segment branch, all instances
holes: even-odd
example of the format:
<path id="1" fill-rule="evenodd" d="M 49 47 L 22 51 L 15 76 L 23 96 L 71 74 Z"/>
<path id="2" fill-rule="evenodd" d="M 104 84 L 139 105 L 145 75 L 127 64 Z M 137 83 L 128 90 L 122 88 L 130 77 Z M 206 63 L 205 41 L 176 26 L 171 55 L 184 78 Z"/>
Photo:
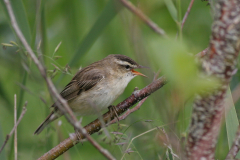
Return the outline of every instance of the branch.
<path id="1" fill-rule="evenodd" d="M 45 69 L 36 56 L 33 52 L 31 48 L 27 42 L 18 25 L 10 3 L 9 0 L 4 0 L 4 2 L 5 4 L 11 20 L 12 26 L 16 33 L 16 34 L 26 49 L 28 53 L 34 62 L 37 66 L 42 76 L 45 80 L 47 84 L 48 88 L 48 89 L 51 94 L 57 101 L 56 101 L 58 109 L 62 112 L 68 121 L 70 123 L 77 129 L 91 142 L 94 147 L 100 151 L 106 158 L 110 159 L 114 159 L 114 157 L 106 150 L 101 147 L 97 142 L 92 139 L 82 127 L 80 123 L 77 120 L 72 111 L 69 107 L 67 101 L 62 98 L 58 93 L 50 78 L 48 77 Z M 70 117 L 68 115 L 69 113 Z"/>
<path id="2" fill-rule="evenodd" d="M 17 122 L 14 126 L 10 133 L 7 135 L 3 145 L 2 146 L 0 150 L 0 154 L 1 153 L 7 143 L 9 139 L 12 135 L 16 129 L 23 117 L 27 110 L 26 108 L 27 104 L 27 101 L 26 101 L 22 111 L 19 118 Z"/>
<path id="3" fill-rule="evenodd" d="M 141 19 L 144 23 L 150 27 L 153 31 L 162 36 L 167 37 L 164 30 L 158 27 L 159 26 L 155 23 L 140 10 L 136 7 L 129 1 L 125 0 L 120 0 L 121 3 L 132 12 Z"/>
<path id="4" fill-rule="evenodd" d="M 240 149 L 240 126 L 239 126 L 235 139 L 229 152 L 226 158 L 226 160 L 231 159 L 235 159 L 236 156 Z"/>
<path id="5" fill-rule="evenodd" d="M 130 115 L 132 113 L 138 110 L 139 108 L 140 110 L 140 108 L 147 98 L 146 96 L 145 98 L 141 100 L 138 104 L 138 105 L 131 109 L 128 109 L 122 116 L 118 117 L 119 122 L 121 120 L 127 119 L 125 118 Z M 112 120 L 108 125 L 113 124 L 117 122 L 117 119 L 116 118 Z"/>
<path id="6" fill-rule="evenodd" d="M 188 7 L 187 11 L 184 16 L 181 26 L 181 30 L 182 29 L 189 14 L 191 9 L 194 2 L 194 0 L 191 0 L 191 1 Z"/>
<path id="7" fill-rule="evenodd" d="M 209 52 L 209 48 L 207 48 L 202 51 L 196 54 L 197 59 L 198 58 L 202 58 Z"/>
<path id="8" fill-rule="evenodd" d="M 126 111 L 129 108 L 138 102 L 147 97 L 151 94 L 159 89 L 164 86 L 167 82 L 165 78 L 166 77 L 161 77 L 144 88 L 143 89 L 136 92 L 129 97 L 125 100 L 117 105 L 116 108 L 116 112 L 119 116 L 120 115 Z M 76 133 L 73 133 L 70 137 L 63 141 L 58 145 L 46 153 L 41 157 L 37 160 L 42 160 L 49 159 L 49 160 L 57 158 L 59 156 L 75 145 L 77 143 L 79 143 L 78 138 L 78 136 L 81 136 L 81 139 L 85 138 L 83 134 L 76 135 Z M 95 120 L 84 127 L 85 129 L 90 135 L 97 132 L 101 129 L 101 122 L 97 119 Z M 105 123 L 106 123 L 115 118 L 115 114 L 109 111 L 103 115 L 102 116 L 103 119 Z"/>
<path id="9" fill-rule="evenodd" d="M 214 92 L 203 94 L 197 95 L 194 102 L 193 106 L 193 110 L 191 124 L 189 130 L 187 145 L 187 159 L 214 159 L 214 153 L 222 117 L 222 115 L 224 108 L 224 101 L 229 83 L 236 68 L 237 61 L 240 48 L 239 42 L 240 40 L 240 0 L 219 0 L 216 4 L 216 11 L 214 21 L 212 28 L 212 34 L 210 43 L 209 50 L 202 59 L 202 67 L 206 75 L 212 76 L 218 78 L 221 84 Z"/>

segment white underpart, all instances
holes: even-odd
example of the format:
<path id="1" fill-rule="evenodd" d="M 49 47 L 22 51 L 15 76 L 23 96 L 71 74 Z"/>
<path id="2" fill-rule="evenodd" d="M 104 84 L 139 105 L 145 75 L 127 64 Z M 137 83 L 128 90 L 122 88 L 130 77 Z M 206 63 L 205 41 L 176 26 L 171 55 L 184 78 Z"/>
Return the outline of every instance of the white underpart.
<path id="1" fill-rule="evenodd" d="M 81 116 L 87 115 L 94 114 L 105 109 L 111 105 L 123 92 L 128 84 L 135 76 L 130 72 L 128 73 L 127 73 L 122 77 L 117 78 L 117 81 L 113 82 L 110 82 L 105 79 L 103 79 L 95 86 L 91 89 L 85 92 L 82 92 L 81 95 L 74 99 L 70 101 L 69 102 L 70 107 L 72 108 L 74 112 Z"/>

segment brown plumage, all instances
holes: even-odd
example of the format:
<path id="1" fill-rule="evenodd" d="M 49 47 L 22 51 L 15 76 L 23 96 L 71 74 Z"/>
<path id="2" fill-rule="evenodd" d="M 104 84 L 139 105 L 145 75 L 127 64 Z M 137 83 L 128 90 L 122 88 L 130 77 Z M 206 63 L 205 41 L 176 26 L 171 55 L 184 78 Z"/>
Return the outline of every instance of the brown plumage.
<path id="1" fill-rule="evenodd" d="M 75 113 L 82 116 L 92 114 L 94 114 L 95 109 L 93 108 L 95 107 L 99 108 L 100 111 L 106 108 L 122 93 L 129 82 L 133 78 L 137 75 L 145 76 L 140 73 L 133 70 L 133 69 L 138 68 L 142 68 L 142 66 L 138 65 L 135 61 L 128 57 L 123 55 L 109 55 L 103 59 L 92 64 L 78 71 L 72 79 L 69 84 L 68 83 L 60 94 L 64 99 L 68 101 L 69 106 L 73 111 Z M 51 106 L 55 108 L 54 109 L 41 125 L 37 129 L 33 134 L 39 134 L 48 124 L 56 119 L 63 114 L 58 110 L 55 103 Z"/>

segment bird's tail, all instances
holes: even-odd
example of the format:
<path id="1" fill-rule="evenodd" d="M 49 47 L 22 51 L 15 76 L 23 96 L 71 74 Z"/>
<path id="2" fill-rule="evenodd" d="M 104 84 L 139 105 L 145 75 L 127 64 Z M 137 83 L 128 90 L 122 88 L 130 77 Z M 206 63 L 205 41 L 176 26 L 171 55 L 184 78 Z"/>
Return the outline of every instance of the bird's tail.
<path id="1" fill-rule="evenodd" d="M 37 129 L 34 133 L 34 134 L 38 134 L 37 135 L 41 133 L 44 128 L 51 122 L 58 118 L 58 117 L 54 112 L 53 110 L 44 121 Z"/>

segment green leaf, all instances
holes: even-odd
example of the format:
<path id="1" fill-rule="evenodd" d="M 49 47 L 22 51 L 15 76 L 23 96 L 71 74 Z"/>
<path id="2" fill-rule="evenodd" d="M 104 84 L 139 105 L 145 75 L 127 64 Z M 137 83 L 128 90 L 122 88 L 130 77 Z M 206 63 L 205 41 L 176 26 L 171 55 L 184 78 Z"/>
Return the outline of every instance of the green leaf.
<path id="1" fill-rule="evenodd" d="M 104 29 L 118 13 L 122 8 L 122 4 L 121 6 L 118 1 L 114 0 L 109 0 L 109 1 L 106 5 L 101 14 L 89 32 L 83 40 L 79 46 L 79 47 L 74 55 L 71 60 L 69 64 L 70 67 L 74 66 L 78 61 L 91 47 L 100 35 Z"/>
<path id="2" fill-rule="evenodd" d="M 28 43 L 29 44 L 31 44 L 31 34 L 29 25 L 25 9 L 23 4 L 21 0 L 10 0 L 11 5 L 17 22 L 19 27 Z M 20 108 L 22 104 L 24 95 L 24 91 L 21 87 L 19 95 L 18 108 L 18 117 L 20 113 Z M 2 4 L 6 15 L 7 15 L 10 24 L 10 18 L 4 2 L 5 1 L 1 0 L 0 1 Z M 28 73 L 25 70 L 24 73 L 22 84 L 25 85 L 27 80 Z M 16 32 L 13 29 L 14 33 Z"/>
<path id="3" fill-rule="evenodd" d="M 21 0 L 10 0 L 11 5 L 19 27 L 26 39 L 29 44 L 30 44 L 31 40 L 31 35 L 30 28 L 27 17 L 25 9 L 23 4 Z M 7 15 L 9 22 L 10 22 L 9 14 L 8 14 L 5 4 L 3 0 L 0 0 L 4 9 L 6 15 Z"/>
<path id="4" fill-rule="evenodd" d="M 188 98 L 196 93 L 204 93 L 208 92 L 213 91 L 213 89 L 219 85 L 218 81 L 216 79 L 208 77 L 203 75 L 199 76 L 200 73 L 197 65 L 195 61 L 195 57 L 188 52 L 186 43 L 178 41 L 172 39 L 166 40 L 158 38 L 152 41 L 150 45 L 152 49 L 154 55 L 152 61 L 156 63 L 156 64 L 162 71 L 166 76 L 172 83 L 180 92 L 182 96 Z"/>
<path id="5" fill-rule="evenodd" d="M 29 45 L 31 44 L 31 33 L 29 24 L 25 9 L 23 4 L 22 0 L 10 0 L 11 5 L 16 19 L 18 25 L 25 38 Z M 21 108 L 22 105 L 25 91 L 21 88 L 20 90 L 17 106 L 17 114 L 19 117 Z M 0 0 L 4 9 L 5 13 L 6 14 L 8 18 L 9 24 L 11 24 L 10 18 L 4 2 L 3 0 Z M 28 75 L 27 71 L 24 71 L 24 74 L 22 82 L 23 85 L 26 85 Z M 9 154 L 9 158 L 10 160 L 13 155 L 13 150 L 14 146 L 12 142 L 11 145 Z M 13 32 L 15 33 L 14 29 Z"/>
<path id="6" fill-rule="evenodd" d="M 177 22 L 178 21 L 177 10 L 172 1 L 173 0 L 164 0 L 170 14 L 174 21 Z"/>
<path id="7" fill-rule="evenodd" d="M 232 145 L 236 135 L 236 133 L 238 129 L 239 123 L 237 115 L 233 101 L 230 89 L 228 89 L 227 95 L 228 99 L 227 101 L 227 105 L 225 108 L 225 112 L 226 126 L 227 136 L 229 149 L 230 149 Z M 240 153 L 238 153 L 236 157 L 236 158 L 240 158 Z M 231 108 L 228 108 L 226 107 L 230 107 Z"/>

